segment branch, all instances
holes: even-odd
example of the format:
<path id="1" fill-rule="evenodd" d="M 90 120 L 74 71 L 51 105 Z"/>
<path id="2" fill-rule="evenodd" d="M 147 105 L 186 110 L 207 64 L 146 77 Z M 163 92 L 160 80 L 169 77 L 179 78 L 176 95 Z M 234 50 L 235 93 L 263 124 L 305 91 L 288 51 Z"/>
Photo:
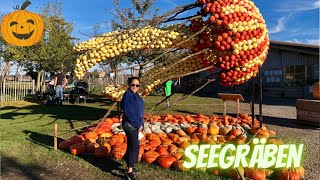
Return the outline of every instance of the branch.
<path id="1" fill-rule="evenodd" d="M 200 30 L 196 33 L 195 33 L 187 39 L 175 45 L 178 46 L 189 41 L 190 40 L 205 30 L 210 24 L 209 24 L 205 26 Z M 151 60 L 149 63 L 154 61 L 158 59 L 167 53 L 171 51 L 170 49 L 166 51 L 162 54 Z M 144 64 L 146 63 L 142 64 L 142 66 L 146 65 Z"/>

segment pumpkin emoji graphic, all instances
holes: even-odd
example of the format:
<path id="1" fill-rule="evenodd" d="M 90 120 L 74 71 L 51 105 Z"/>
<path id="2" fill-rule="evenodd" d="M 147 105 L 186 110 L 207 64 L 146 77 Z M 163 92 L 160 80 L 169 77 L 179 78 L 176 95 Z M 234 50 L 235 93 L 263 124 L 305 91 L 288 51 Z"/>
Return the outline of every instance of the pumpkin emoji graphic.
<path id="1" fill-rule="evenodd" d="M 2 21 L 1 26 L 1 31 L 3 39 L 8 43 L 15 46 L 30 46 L 34 45 L 38 42 L 39 42 L 42 36 L 44 28 L 44 24 L 40 16 L 37 14 L 30 12 L 26 11 L 25 8 L 30 4 L 32 4 L 28 1 L 27 1 L 22 5 L 21 9 L 11 13 L 5 16 Z"/>

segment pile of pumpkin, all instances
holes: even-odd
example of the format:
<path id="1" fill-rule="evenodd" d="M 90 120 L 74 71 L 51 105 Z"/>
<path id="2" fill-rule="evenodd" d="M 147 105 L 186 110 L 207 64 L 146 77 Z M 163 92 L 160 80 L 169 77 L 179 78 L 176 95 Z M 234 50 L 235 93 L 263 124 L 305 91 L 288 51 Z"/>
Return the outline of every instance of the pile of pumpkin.
<path id="1" fill-rule="evenodd" d="M 225 175 L 235 179 L 240 179 L 239 175 L 235 169 L 224 170 L 217 168 L 212 169 L 200 168 L 196 168 L 188 169 L 183 166 L 185 160 L 184 151 L 190 144 L 223 144 L 228 143 L 243 144 L 249 141 L 249 137 L 255 135 L 259 138 L 267 138 L 268 143 L 283 144 L 281 140 L 275 137 L 276 133 L 272 130 L 268 130 L 265 126 L 259 129 L 259 122 L 255 119 L 252 127 L 252 119 L 249 115 L 240 113 L 238 118 L 228 116 L 222 117 L 218 116 L 190 115 L 174 115 L 168 114 L 160 116 L 158 115 L 153 116 L 149 114 L 145 115 L 144 134 L 144 138 L 140 140 L 139 160 L 148 163 L 154 163 L 166 169 L 170 168 L 182 171 L 203 171 L 211 173 L 215 175 Z M 84 153 L 91 153 L 97 158 L 103 158 L 112 157 L 118 160 L 122 159 L 125 155 L 127 146 L 125 133 L 121 127 L 119 118 L 106 118 L 97 129 L 95 124 L 90 127 L 81 134 L 73 136 L 68 140 L 63 141 L 59 143 L 59 148 L 65 150 L 69 150 L 72 155 L 80 155 Z M 256 180 L 265 179 L 271 176 L 276 176 L 282 179 L 299 179 L 304 176 L 304 170 L 302 166 L 298 168 L 282 169 L 270 169 L 238 168 L 239 172 L 248 178 Z"/>

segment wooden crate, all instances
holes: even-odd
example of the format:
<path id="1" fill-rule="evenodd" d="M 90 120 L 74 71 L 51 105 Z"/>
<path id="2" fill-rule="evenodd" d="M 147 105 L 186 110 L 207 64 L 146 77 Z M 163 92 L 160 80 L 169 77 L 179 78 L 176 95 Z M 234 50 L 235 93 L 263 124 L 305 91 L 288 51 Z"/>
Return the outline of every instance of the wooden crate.
<path id="1" fill-rule="evenodd" d="M 297 102 L 296 106 L 297 110 L 297 121 L 304 123 L 311 124 L 315 125 L 320 126 L 320 100 L 312 100 L 298 99 Z"/>

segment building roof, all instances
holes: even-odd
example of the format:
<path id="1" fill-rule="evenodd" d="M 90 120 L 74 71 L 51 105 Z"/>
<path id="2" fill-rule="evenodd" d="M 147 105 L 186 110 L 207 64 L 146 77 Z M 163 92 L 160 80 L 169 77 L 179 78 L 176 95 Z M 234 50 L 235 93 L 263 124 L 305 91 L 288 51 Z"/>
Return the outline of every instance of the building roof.
<path id="1" fill-rule="evenodd" d="M 286 42 L 270 40 L 270 47 L 272 48 L 276 48 L 284 50 L 293 51 L 299 52 L 307 54 L 315 55 L 319 56 L 319 51 L 320 47 L 319 45 L 303 44 L 290 42 Z"/>

